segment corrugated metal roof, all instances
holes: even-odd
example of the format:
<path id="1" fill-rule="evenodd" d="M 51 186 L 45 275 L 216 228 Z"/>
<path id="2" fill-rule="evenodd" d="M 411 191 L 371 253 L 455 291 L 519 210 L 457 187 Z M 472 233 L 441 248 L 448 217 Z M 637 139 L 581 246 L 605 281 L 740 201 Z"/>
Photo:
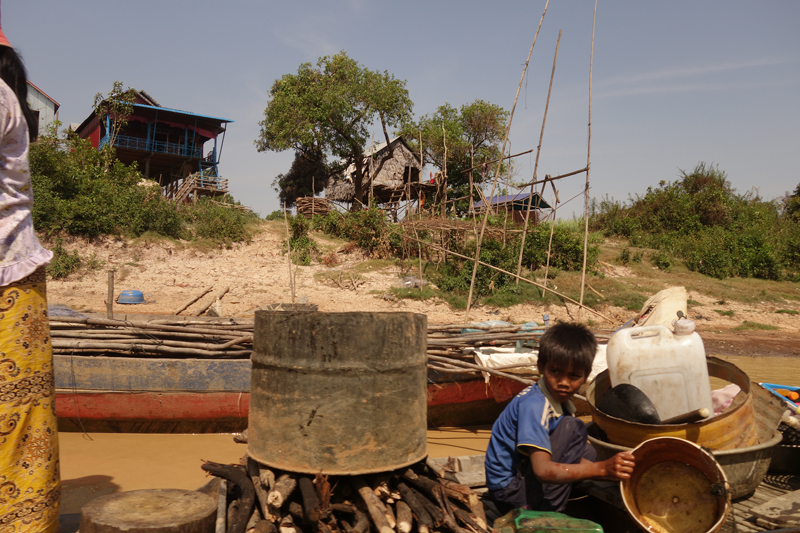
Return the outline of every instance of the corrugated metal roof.
<path id="1" fill-rule="evenodd" d="M 60 104 L 48 95 L 29 80 L 26 80 L 29 85 L 35 89 L 45 97 L 55 104 L 56 111 L 60 106 Z"/>
<path id="2" fill-rule="evenodd" d="M 521 192 L 513 195 L 505 195 L 492 197 L 490 201 L 490 205 L 497 205 L 509 203 L 520 205 L 522 203 L 527 204 L 527 200 L 531 194 L 526 192 L 526 193 Z M 539 194 L 535 192 L 531 201 L 531 207 L 534 209 L 539 201 L 539 207 L 547 209 L 552 207 L 543 199 L 539 200 Z M 483 201 L 479 201 L 474 204 L 475 209 L 483 206 Z"/>
<path id="3" fill-rule="evenodd" d="M 173 112 L 185 115 L 214 120 L 226 123 L 233 123 L 233 120 L 194 113 L 175 109 L 158 106 L 154 106 L 136 103 L 132 105 L 136 107 L 148 109 L 152 109 L 156 111 L 160 111 Z"/>

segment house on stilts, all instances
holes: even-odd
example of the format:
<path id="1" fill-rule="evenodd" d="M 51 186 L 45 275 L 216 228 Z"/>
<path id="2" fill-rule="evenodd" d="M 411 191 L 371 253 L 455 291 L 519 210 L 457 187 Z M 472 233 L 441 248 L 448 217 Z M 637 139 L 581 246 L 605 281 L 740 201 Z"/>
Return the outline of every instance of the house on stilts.
<path id="1" fill-rule="evenodd" d="M 419 155 L 413 153 L 401 136 L 390 140 L 388 144 L 384 142 L 375 144 L 364 152 L 364 167 L 367 171 L 364 177 L 362 187 L 364 191 L 368 191 L 367 198 L 372 198 L 377 204 L 383 204 L 396 215 L 397 208 L 401 203 L 416 201 L 427 193 L 429 197 L 436 190 L 436 186 L 430 183 L 420 181 L 422 167 Z M 350 204 L 356 202 L 353 176 L 356 167 L 352 163 L 341 176 L 329 180 L 325 189 L 325 198 L 332 201 Z"/>
<path id="2" fill-rule="evenodd" d="M 195 201 L 202 196 L 218 197 L 228 193 L 228 180 L 222 178 L 219 172 L 219 160 L 227 126 L 232 120 L 194 113 L 163 107 L 144 91 L 134 91 L 133 113 L 127 117 L 128 124 L 112 139 L 114 117 L 110 113 L 100 117 L 94 112 L 74 129 L 79 138 L 88 139 L 97 150 L 112 142 L 116 149 L 117 158 L 125 164 L 135 163 L 144 176 L 155 181 L 160 185 L 165 196 L 177 202 Z M 205 145 L 210 141 L 214 141 L 207 153 Z"/>

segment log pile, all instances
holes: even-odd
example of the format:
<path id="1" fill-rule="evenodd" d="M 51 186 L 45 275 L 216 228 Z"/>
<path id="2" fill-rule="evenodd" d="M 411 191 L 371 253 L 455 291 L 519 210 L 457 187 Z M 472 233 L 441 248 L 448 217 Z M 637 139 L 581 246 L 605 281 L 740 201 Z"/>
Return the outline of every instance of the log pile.
<path id="1" fill-rule="evenodd" d="M 380 533 L 425 533 L 448 530 L 457 533 L 487 533 L 486 517 L 479 495 L 468 487 L 439 477 L 423 462 L 397 471 L 365 476 L 315 476 L 272 470 L 246 456 L 238 466 L 206 462 L 202 467 L 204 471 L 221 478 L 216 533 L 295 533 L 304 532 L 327 533 L 365 533 L 372 528 Z"/>
<path id="2" fill-rule="evenodd" d="M 298 213 L 302 214 L 307 218 L 312 218 L 312 215 L 317 215 L 326 216 L 333 208 L 329 201 L 324 198 L 308 197 L 301 197 L 296 199 L 296 204 Z"/>

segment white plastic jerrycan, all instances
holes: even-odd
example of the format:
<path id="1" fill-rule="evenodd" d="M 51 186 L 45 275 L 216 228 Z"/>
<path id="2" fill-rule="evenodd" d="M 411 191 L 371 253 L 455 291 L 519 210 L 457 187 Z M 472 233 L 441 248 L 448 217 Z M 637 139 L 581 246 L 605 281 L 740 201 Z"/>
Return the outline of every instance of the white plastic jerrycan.
<path id="1" fill-rule="evenodd" d="M 680 318 L 675 324 L 675 333 L 660 325 L 621 329 L 610 338 L 607 349 L 607 360 L 612 387 L 624 383 L 633 385 L 643 391 L 655 406 L 661 419 L 665 420 L 701 408 L 709 408 L 713 413 L 708 371 L 703 341 L 695 331 L 694 321 Z"/>

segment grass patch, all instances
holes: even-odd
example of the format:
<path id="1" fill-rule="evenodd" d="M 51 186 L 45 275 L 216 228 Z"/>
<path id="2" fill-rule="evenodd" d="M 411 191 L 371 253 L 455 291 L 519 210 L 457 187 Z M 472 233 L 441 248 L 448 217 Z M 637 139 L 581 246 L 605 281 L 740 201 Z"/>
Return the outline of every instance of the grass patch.
<path id="1" fill-rule="evenodd" d="M 714 309 L 713 311 L 718 314 L 724 316 L 733 317 L 734 315 L 734 311 L 732 310 L 726 310 Z"/>
<path id="2" fill-rule="evenodd" d="M 201 253 L 208 254 L 215 251 L 220 249 L 220 244 L 214 240 L 209 238 L 200 238 L 189 242 L 188 247 L 192 249 Z"/>
<path id="3" fill-rule="evenodd" d="M 390 289 L 391 294 L 400 299 L 418 300 L 422 301 L 440 297 L 439 291 L 428 287 L 424 287 L 420 290 L 419 288 L 399 288 L 395 287 Z"/>
<path id="4" fill-rule="evenodd" d="M 57 238 L 51 248 L 54 257 L 46 268 L 47 274 L 53 279 L 64 279 L 74 273 L 81 271 L 89 271 L 101 269 L 104 263 L 94 254 L 88 257 L 80 255 L 77 250 L 69 251 L 63 247 L 63 239 Z"/>
<path id="5" fill-rule="evenodd" d="M 733 329 L 738 331 L 755 330 L 777 330 L 781 328 L 773 325 L 754 322 L 748 321 L 744 321 L 741 325 Z"/>
<path id="6" fill-rule="evenodd" d="M 797 315 L 800 314 L 800 311 L 788 309 L 780 309 L 775 311 L 776 313 L 781 314 Z"/>
<path id="7" fill-rule="evenodd" d="M 395 261 L 382 259 L 370 259 L 359 263 L 353 268 L 357 271 L 365 273 L 366 272 L 371 272 L 383 270 L 389 268 L 395 267 Z"/>
<path id="8" fill-rule="evenodd" d="M 618 307 L 622 307 L 628 310 L 637 311 L 641 310 L 644 304 L 650 296 L 635 292 L 628 292 L 611 295 L 608 299 L 611 304 Z"/>
<path id="9" fill-rule="evenodd" d="M 697 301 L 692 299 L 688 299 L 687 301 L 687 305 L 692 306 L 698 306 L 702 305 L 701 303 Z"/>

